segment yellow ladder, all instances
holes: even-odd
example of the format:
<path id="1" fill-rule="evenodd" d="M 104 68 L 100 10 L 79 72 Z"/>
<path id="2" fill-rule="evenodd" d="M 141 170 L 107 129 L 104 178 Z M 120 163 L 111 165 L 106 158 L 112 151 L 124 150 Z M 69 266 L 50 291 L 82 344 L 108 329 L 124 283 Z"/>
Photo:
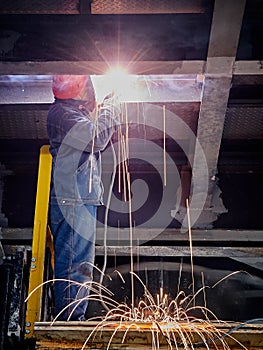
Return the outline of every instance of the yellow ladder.
<path id="1" fill-rule="evenodd" d="M 29 299 L 28 298 L 25 322 L 25 338 L 34 338 L 34 323 L 40 321 L 43 288 L 42 286 L 44 273 L 46 241 L 47 239 L 48 212 L 50 188 L 52 160 L 48 145 L 43 145 L 40 150 L 38 177 L 34 220 L 32 246 L 32 254 L 30 271 L 28 295 L 33 292 Z"/>

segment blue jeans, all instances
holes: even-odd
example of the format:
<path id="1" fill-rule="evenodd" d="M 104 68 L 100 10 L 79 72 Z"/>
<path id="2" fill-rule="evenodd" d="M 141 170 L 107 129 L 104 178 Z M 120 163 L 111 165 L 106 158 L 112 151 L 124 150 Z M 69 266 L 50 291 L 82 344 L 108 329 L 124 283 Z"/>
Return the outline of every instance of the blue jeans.
<path id="1" fill-rule="evenodd" d="M 88 284 L 81 286 L 80 285 L 92 280 L 93 267 L 95 255 L 96 216 L 97 207 L 93 206 L 73 204 L 60 205 L 50 202 L 50 227 L 53 235 L 54 247 L 54 275 L 55 281 L 54 285 L 55 303 L 55 316 L 66 307 L 66 310 L 56 319 L 61 320 L 77 320 L 85 320 L 85 314 L 88 303 L 86 298 L 89 294 Z M 74 303 L 74 300 L 80 300 L 84 297 L 84 301 Z M 57 281 L 57 279 L 64 279 L 68 281 Z"/>

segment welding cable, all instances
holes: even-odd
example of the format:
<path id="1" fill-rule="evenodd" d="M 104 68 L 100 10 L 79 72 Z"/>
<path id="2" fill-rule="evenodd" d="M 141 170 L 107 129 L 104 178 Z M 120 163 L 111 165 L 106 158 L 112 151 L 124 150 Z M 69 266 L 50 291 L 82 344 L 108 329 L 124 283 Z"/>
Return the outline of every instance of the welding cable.
<path id="1" fill-rule="evenodd" d="M 101 274 L 99 284 L 100 285 L 99 290 L 99 294 L 101 302 L 105 309 L 108 311 L 110 310 L 106 304 L 104 302 L 102 298 L 101 289 L 103 281 L 105 274 L 107 262 L 107 228 L 109 211 L 110 203 L 112 196 L 113 188 L 116 175 L 117 161 L 116 153 L 113 144 L 111 140 L 110 139 L 111 150 L 112 148 L 113 164 L 113 169 L 112 176 L 109 188 L 108 196 L 107 200 L 106 205 L 104 220 L 104 234 L 103 238 L 104 254 L 104 259 L 103 266 L 101 270 Z"/>
<path id="2" fill-rule="evenodd" d="M 256 318 L 244 322 L 234 327 L 227 332 L 218 337 L 216 337 L 207 341 L 206 343 L 209 343 L 219 340 L 223 339 L 234 332 L 235 331 L 247 325 L 248 324 L 263 322 L 263 318 Z M 195 347 L 199 347 L 204 345 L 205 343 L 206 342 L 200 342 L 192 344 Z"/>

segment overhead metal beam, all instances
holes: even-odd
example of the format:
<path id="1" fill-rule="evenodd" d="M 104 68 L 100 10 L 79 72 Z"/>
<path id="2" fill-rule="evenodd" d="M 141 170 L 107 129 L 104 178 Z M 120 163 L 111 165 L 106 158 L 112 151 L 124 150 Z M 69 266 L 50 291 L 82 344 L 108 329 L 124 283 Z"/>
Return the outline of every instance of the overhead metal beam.
<path id="1" fill-rule="evenodd" d="M 86 74 L 93 75 L 100 74 L 107 71 L 109 66 L 112 66 L 116 63 L 112 62 L 107 63 L 99 61 L 47 61 L 43 62 L 39 61 L 21 61 L 23 62 L 0 61 L 0 75 L 42 75 L 65 74 Z M 120 65 L 124 67 L 129 67 L 128 72 L 131 74 L 141 75 L 156 74 L 192 74 L 201 75 L 206 72 L 206 61 L 202 60 L 185 60 L 181 61 L 147 61 L 125 62 L 120 62 Z M 263 61 L 249 61 L 243 60 L 241 61 L 235 61 L 232 68 L 233 75 L 263 75 Z M 220 61 L 218 61 L 217 67 L 220 67 Z M 220 76 L 220 71 L 216 72 Z M 224 72 L 221 72 L 223 76 Z"/>
<path id="2" fill-rule="evenodd" d="M 263 75 L 263 61 L 245 61 L 241 60 L 243 61 L 236 61 L 233 68 L 233 74 L 238 75 Z"/>
<path id="3" fill-rule="evenodd" d="M 109 69 L 109 67 L 114 67 L 117 62 L 93 61 L 70 61 L 72 60 L 52 61 L 24 61 L 20 62 L 4 61 L 0 61 L 0 75 L 41 75 L 64 74 L 83 74 L 96 75 L 105 74 Z M 133 62 L 124 61 L 119 62 L 119 66 L 127 68 L 128 73 L 138 75 L 181 74 L 203 74 L 205 70 L 205 66 L 206 62 L 202 60 L 176 61 L 143 61 L 137 60 Z"/>
<path id="4" fill-rule="evenodd" d="M 109 66 L 114 66 L 114 62 L 108 64 L 104 62 L 94 61 L 50 61 L 42 62 L 34 61 L 10 62 L 0 61 L 0 75 L 42 75 L 65 74 L 86 74 L 93 75 L 100 74 L 107 71 Z M 121 62 L 120 65 L 124 67 L 129 67 L 129 74 L 143 75 L 154 74 L 197 74 L 201 75 L 205 73 L 206 65 L 206 61 L 198 60 L 190 60 L 188 61 L 137 61 L 132 63 L 128 62 Z M 235 61 L 233 68 L 233 75 L 263 75 L 263 61 L 243 61 Z M 220 67 L 220 62 L 218 62 L 218 67 Z"/>
<path id="5" fill-rule="evenodd" d="M 172 75 L 168 76 L 163 74 L 162 75 L 136 76 L 131 77 L 132 82 L 134 89 L 123 94 L 122 99 L 127 102 L 200 102 L 202 87 L 195 75 Z M 54 98 L 52 91 L 52 76 L 13 75 L 9 76 L 4 76 L 0 77 L 0 104 L 32 104 L 49 103 L 53 102 Z M 105 87 L 108 81 L 102 76 L 93 76 L 92 78 L 99 103 L 109 91 Z M 140 90 L 140 94 L 135 92 Z"/>

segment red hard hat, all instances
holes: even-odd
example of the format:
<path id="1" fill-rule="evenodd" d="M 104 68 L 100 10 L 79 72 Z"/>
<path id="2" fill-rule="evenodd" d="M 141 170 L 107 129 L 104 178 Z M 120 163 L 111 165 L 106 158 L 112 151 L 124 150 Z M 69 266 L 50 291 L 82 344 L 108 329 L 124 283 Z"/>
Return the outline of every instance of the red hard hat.
<path id="1" fill-rule="evenodd" d="M 59 99 L 68 99 L 77 97 L 84 87 L 88 79 L 88 76 L 84 75 L 56 75 L 54 76 L 53 77 L 52 88 L 54 96 Z"/>

